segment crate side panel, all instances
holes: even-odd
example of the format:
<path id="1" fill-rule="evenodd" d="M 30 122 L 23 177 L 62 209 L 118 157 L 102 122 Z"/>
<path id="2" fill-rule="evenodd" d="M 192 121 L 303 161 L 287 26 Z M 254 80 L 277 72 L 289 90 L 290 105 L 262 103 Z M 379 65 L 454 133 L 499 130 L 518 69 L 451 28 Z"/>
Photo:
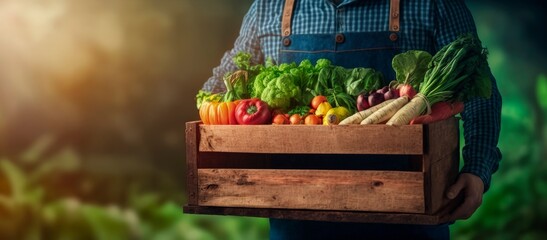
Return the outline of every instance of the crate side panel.
<path id="1" fill-rule="evenodd" d="M 231 207 L 302 209 L 329 210 L 346 210 L 414 213 L 424 213 L 423 172 L 366 171 L 336 170 L 285 170 L 241 169 L 198 169 L 199 179 L 199 206 L 208 206 Z"/>
<path id="2" fill-rule="evenodd" d="M 205 152 L 237 152 L 260 153 L 308 153 L 331 154 L 369 154 L 418 155 L 424 153 L 423 129 L 422 125 L 389 126 L 380 124 L 363 126 L 359 125 L 329 126 L 318 125 L 314 126 L 302 125 L 247 125 L 243 126 L 223 125 L 200 125 L 200 131 L 201 139 L 199 145 L 199 150 Z"/>
<path id="3" fill-rule="evenodd" d="M 459 131 L 458 118 L 450 118 L 445 120 L 427 125 L 426 131 L 427 154 L 430 159 L 434 161 L 437 161 L 450 154 L 455 149 L 459 148 Z"/>
<path id="4" fill-rule="evenodd" d="M 446 120 L 427 125 L 425 129 L 426 154 L 424 154 L 424 169 L 426 180 L 426 212 L 430 214 L 436 213 L 440 208 L 447 204 L 448 200 L 446 199 L 444 194 L 446 189 L 453 183 L 458 171 L 459 165 L 459 131 L 458 118 L 451 118 Z"/>
<path id="5" fill-rule="evenodd" d="M 436 213 L 450 203 L 450 200 L 446 196 L 446 190 L 455 182 L 459 169 L 459 148 L 456 148 L 448 155 L 433 163 L 431 167 L 431 189 L 429 192 L 431 199 L 430 214 Z"/>
<path id="6" fill-rule="evenodd" d="M 187 122 L 185 131 L 186 145 L 186 159 L 187 181 L 187 187 L 188 205 L 197 205 L 198 201 L 197 180 L 198 176 L 197 171 L 198 146 L 199 138 L 198 134 L 199 128 L 199 122 Z"/>

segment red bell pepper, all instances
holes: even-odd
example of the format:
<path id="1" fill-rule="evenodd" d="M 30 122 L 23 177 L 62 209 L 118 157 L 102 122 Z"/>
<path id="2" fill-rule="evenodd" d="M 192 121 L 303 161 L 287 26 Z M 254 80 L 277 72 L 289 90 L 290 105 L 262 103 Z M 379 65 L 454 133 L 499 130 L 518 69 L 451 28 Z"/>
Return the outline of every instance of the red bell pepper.
<path id="1" fill-rule="evenodd" d="M 235 110 L 235 116 L 238 124 L 250 125 L 265 124 L 269 124 L 271 121 L 271 113 L 269 107 L 267 103 L 257 98 L 253 98 L 251 99 L 246 99 L 241 101 L 237 106 Z"/>

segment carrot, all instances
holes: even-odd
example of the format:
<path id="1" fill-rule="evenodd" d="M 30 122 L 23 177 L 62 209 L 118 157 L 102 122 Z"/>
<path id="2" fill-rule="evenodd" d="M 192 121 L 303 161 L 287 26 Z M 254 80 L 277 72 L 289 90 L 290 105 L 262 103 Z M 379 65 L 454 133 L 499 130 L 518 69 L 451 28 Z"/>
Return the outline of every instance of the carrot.
<path id="1" fill-rule="evenodd" d="M 410 124 L 426 124 L 438 121 L 444 120 L 459 113 L 463 111 L 464 107 L 463 102 L 457 102 L 451 103 L 444 101 L 443 102 L 439 102 L 435 104 L 431 107 L 431 114 L 419 116 L 411 120 Z"/>
<path id="2" fill-rule="evenodd" d="M 362 111 L 358 112 L 347 118 L 346 118 L 339 123 L 339 125 L 358 124 L 363 120 L 379 109 L 385 106 L 391 102 L 395 100 L 396 99 L 390 99 L 381 103 Z"/>
<path id="3" fill-rule="evenodd" d="M 396 112 L 386 124 L 387 125 L 405 125 L 409 124 L 412 119 L 422 114 L 426 109 L 428 104 L 426 99 L 424 95 L 419 92 L 410 102 Z"/>
<path id="4" fill-rule="evenodd" d="M 362 121 L 361 120 L 361 124 L 377 124 L 385 121 L 389 119 L 401 108 L 407 104 L 409 100 L 408 96 L 401 96 L 388 104 L 385 106 L 379 109 L 369 116 Z"/>

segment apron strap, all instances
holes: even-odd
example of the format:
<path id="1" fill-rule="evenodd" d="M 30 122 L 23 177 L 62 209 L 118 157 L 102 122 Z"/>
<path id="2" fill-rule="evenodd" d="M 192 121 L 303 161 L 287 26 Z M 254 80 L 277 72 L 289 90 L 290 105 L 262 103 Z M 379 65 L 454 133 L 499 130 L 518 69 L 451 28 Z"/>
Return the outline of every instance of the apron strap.
<path id="1" fill-rule="evenodd" d="M 289 36 L 291 33 L 291 20 L 293 12 L 294 4 L 295 0 L 285 0 L 285 3 L 282 18 L 282 36 L 285 37 Z"/>
<path id="2" fill-rule="evenodd" d="M 285 0 L 285 3 L 283 11 L 282 20 L 282 36 L 285 37 L 290 36 L 291 32 L 291 23 L 295 0 Z M 389 30 L 393 32 L 399 32 L 400 28 L 400 0 L 390 0 L 390 5 Z"/>
<path id="3" fill-rule="evenodd" d="M 391 0 L 390 7 L 389 29 L 389 31 L 395 32 L 399 32 L 400 28 L 400 0 Z"/>

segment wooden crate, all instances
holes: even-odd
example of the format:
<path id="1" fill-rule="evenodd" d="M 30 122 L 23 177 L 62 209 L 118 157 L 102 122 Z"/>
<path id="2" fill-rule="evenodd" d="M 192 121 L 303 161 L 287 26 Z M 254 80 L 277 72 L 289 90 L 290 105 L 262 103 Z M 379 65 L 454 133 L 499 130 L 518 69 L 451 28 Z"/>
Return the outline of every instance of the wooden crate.
<path id="1" fill-rule="evenodd" d="M 441 213 L 455 204 L 444 197 L 444 190 L 454 181 L 458 171 L 459 155 L 459 136 L 458 119 L 452 118 L 444 121 L 426 125 L 389 126 L 379 125 L 310 126 L 306 125 L 204 125 L 199 122 L 186 123 L 186 135 L 187 183 L 188 203 L 183 207 L 184 213 L 247 216 L 289 219 L 352 222 L 439 224 Z"/>

